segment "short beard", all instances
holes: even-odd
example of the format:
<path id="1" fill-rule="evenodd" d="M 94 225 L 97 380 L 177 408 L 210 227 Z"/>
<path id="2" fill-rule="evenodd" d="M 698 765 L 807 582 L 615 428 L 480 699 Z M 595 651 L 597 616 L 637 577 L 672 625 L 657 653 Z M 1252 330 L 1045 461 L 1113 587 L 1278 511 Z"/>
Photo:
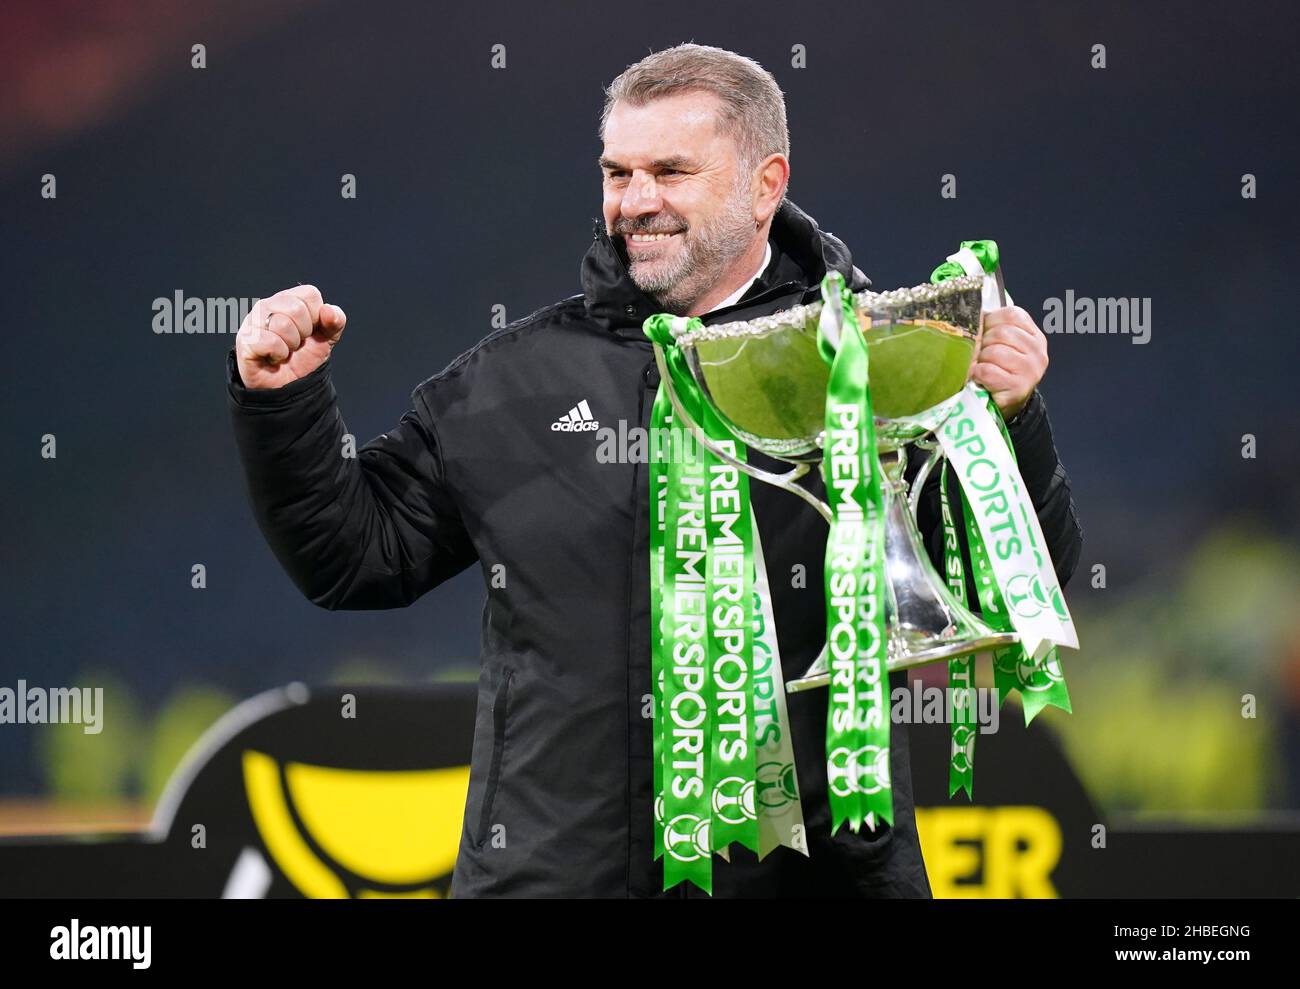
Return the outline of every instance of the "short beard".
<path id="1" fill-rule="evenodd" d="M 714 284 L 725 270 L 752 245 L 757 227 L 753 217 L 748 186 L 742 183 L 734 187 L 731 195 L 714 216 L 687 231 L 684 249 L 672 267 L 660 269 L 652 263 L 632 261 L 628 273 L 641 290 L 655 299 L 665 312 L 682 316 Z"/>

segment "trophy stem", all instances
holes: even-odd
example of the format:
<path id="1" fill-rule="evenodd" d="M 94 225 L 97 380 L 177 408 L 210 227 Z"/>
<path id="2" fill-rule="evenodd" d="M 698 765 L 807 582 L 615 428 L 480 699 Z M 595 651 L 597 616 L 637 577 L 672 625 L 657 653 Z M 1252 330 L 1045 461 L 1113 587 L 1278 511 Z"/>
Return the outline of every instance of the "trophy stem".
<path id="1" fill-rule="evenodd" d="M 906 483 L 902 477 L 906 459 L 901 447 L 894 458 L 883 458 L 886 529 L 887 623 L 889 634 L 886 668 L 892 672 L 1012 644 L 1018 640 L 1015 634 L 995 631 L 960 603 L 934 569 L 925 550 L 910 507 Z M 830 674 L 826 647 L 803 676 L 787 683 L 787 691 L 791 693 L 829 685 Z"/>

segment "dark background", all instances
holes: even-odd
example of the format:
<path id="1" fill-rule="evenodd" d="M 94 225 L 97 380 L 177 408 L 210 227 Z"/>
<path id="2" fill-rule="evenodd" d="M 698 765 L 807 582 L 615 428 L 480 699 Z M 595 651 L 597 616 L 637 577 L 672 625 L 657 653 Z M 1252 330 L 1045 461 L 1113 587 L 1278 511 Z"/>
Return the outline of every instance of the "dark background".
<path id="1" fill-rule="evenodd" d="M 158 296 L 259 296 L 310 281 L 350 317 L 333 371 L 349 428 L 362 442 L 398 421 L 413 387 L 488 333 L 494 304 L 514 319 L 580 290 L 577 270 L 600 206 L 598 121 L 604 84 L 647 52 L 689 40 L 733 49 L 761 61 L 786 92 L 792 143 L 790 197 L 845 241 L 879 289 L 917 283 L 963 239 L 995 237 L 1002 247 L 1009 290 L 1040 321 L 1046 296 L 1150 296 L 1154 331 L 1144 347 L 1125 336 L 1052 336 L 1044 392 L 1085 533 L 1084 559 L 1068 591 L 1085 649 L 1065 659 L 1077 711 L 1069 740 L 1102 804 L 1118 809 L 1192 812 L 1213 806 L 1258 813 L 1300 807 L 1297 748 L 1300 455 L 1294 394 L 1297 331 L 1287 295 L 1296 277 L 1297 17 L 1294 4 L 741 3 L 737 4 L 9 3 L 0 17 L 0 207 L 5 386 L 0 396 L 3 619 L 0 686 L 112 684 L 138 735 L 188 689 L 236 699 L 291 680 L 350 675 L 402 681 L 475 672 L 483 576 L 475 567 L 403 612 L 329 614 L 301 599 L 264 544 L 248 509 L 225 408 L 224 361 L 231 335 L 155 335 L 151 303 Z M 146 743 L 126 740 L 110 786 L 66 772 L 32 727 L 0 726 L 0 795 L 125 796 L 156 792 L 132 766 Z M 1143 704 L 1115 707 L 1120 692 L 1162 703 L 1168 684 L 1196 684 L 1227 725 L 1194 791 L 1160 792 L 1159 750 L 1196 732 L 1202 716 L 1171 704 L 1168 734 L 1154 734 Z M 1101 729 L 1131 767 L 1111 770 L 1092 744 Z M 1235 711 L 1244 692 L 1260 698 L 1260 719 L 1245 723 Z M 1255 787 L 1223 797 L 1222 780 L 1255 774 Z M 357 175 L 357 199 L 339 197 L 341 174 Z M 207 69 L 190 68 L 191 44 L 207 45 Z M 956 174 L 958 199 L 940 198 L 942 174 Z M 57 460 L 39 456 L 44 433 L 57 435 Z M 43 174 L 57 176 L 58 199 L 40 198 Z M 1242 174 L 1257 176 L 1258 199 L 1241 198 Z M 207 589 L 190 587 L 192 564 L 207 566 Z M 492 45 L 506 45 L 507 68 L 491 68 Z M 807 68 L 790 67 L 794 44 L 807 46 Z M 1257 458 L 1242 459 L 1244 433 L 1256 436 Z M 1106 45 L 1107 68 L 1089 67 L 1097 43 Z M 1105 565 L 1106 587 L 1090 585 L 1094 565 Z"/>

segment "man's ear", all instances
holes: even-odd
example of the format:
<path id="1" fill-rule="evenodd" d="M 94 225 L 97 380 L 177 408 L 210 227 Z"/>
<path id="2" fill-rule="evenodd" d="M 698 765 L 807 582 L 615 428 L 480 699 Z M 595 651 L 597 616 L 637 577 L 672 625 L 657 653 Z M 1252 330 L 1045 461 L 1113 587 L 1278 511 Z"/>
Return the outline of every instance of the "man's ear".
<path id="1" fill-rule="evenodd" d="M 773 216 L 780 203 L 789 178 L 789 161 L 782 153 L 774 153 L 763 160 L 758 169 L 753 198 L 755 219 L 760 226 Z"/>

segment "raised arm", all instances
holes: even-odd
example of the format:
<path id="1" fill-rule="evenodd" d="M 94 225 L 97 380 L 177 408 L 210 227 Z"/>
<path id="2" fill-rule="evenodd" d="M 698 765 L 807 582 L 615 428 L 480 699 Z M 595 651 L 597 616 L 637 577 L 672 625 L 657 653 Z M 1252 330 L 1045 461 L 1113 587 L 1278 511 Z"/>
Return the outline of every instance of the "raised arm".
<path id="1" fill-rule="evenodd" d="M 321 303 L 319 293 L 305 285 L 292 291 L 302 307 L 282 293 L 258 304 L 241 329 L 226 369 L 230 414 L 255 516 L 269 545 L 295 584 L 314 603 L 331 610 L 402 607 L 475 562 L 477 555 L 444 478 L 435 425 L 418 391 L 397 426 L 350 454 L 330 375 L 329 353 L 343 331 L 343 311 Z"/>

